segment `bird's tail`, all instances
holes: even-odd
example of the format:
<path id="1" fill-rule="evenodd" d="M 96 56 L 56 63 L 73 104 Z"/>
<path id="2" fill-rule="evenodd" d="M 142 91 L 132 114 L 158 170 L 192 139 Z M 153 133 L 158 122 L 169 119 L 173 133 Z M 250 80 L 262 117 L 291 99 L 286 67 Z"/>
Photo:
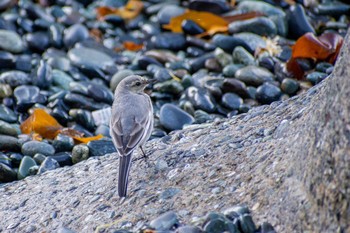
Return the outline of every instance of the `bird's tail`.
<path id="1" fill-rule="evenodd" d="M 131 154 L 124 156 L 120 156 L 119 172 L 118 189 L 118 193 L 120 197 L 126 197 L 127 193 L 127 189 L 129 172 L 131 164 Z"/>

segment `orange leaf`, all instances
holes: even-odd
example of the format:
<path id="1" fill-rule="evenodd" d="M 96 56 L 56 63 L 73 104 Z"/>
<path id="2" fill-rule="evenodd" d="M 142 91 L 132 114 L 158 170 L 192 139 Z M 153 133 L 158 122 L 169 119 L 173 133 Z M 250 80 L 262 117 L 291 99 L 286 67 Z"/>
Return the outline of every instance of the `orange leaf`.
<path id="1" fill-rule="evenodd" d="M 98 140 L 104 137 L 102 136 L 104 135 L 99 134 L 99 135 L 91 137 L 83 137 L 73 136 L 73 137 L 77 143 L 88 143 L 89 141 Z"/>
<path id="2" fill-rule="evenodd" d="M 319 61 L 326 61 L 332 63 L 334 63 L 338 55 L 343 42 L 343 38 L 339 35 L 331 32 L 327 32 L 318 37 L 311 33 L 307 33 L 298 39 L 292 49 L 292 55 L 291 59 L 287 63 L 287 69 L 295 75 L 299 79 L 303 78 L 303 72 L 297 63 L 296 59 L 301 58 L 311 59 Z"/>
<path id="3" fill-rule="evenodd" d="M 36 133 L 45 138 L 52 139 L 56 137 L 56 136 L 60 131 L 63 127 L 49 114 L 47 113 L 42 109 L 35 109 L 32 115 L 22 123 L 20 127 L 21 131 L 25 134 L 29 134 Z"/>
<path id="4" fill-rule="evenodd" d="M 137 44 L 131 41 L 127 41 L 123 42 L 123 45 L 126 50 L 135 51 L 141 50 L 143 48 L 143 44 Z"/>
<path id="5" fill-rule="evenodd" d="M 183 20 L 191 20 L 195 22 L 201 27 L 206 30 L 208 34 L 213 34 L 216 32 L 226 32 L 228 29 L 228 22 L 224 19 L 221 17 L 216 15 L 209 12 L 189 10 L 187 10 L 184 14 L 174 17 L 170 20 L 169 24 L 165 25 L 163 25 L 163 28 L 167 29 L 173 31 L 171 32 L 180 33 L 184 31 L 182 31 L 182 27 L 181 25 Z"/>
<path id="6" fill-rule="evenodd" d="M 116 8 L 105 7 L 107 6 L 96 8 L 97 14 L 97 18 L 101 20 L 105 17 L 104 16 L 111 14 L 114 14 L 119 16 L 124 19 L 129 20 L 134 18 L 139 15 L 143 8 L 143 4 L 141 1 L 137 0 L 129 0 L 127 4 L 125 6 L 115 9 Z"/>

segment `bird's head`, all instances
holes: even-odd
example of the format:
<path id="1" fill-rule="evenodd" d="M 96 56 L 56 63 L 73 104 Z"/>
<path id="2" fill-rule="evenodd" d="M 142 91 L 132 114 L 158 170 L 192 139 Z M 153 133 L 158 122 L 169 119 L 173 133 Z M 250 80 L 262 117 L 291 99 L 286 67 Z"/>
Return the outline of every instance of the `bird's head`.
<path id="1" fill-rule="evenodd" d="M 122 80 L 118 85 L 118 88 L 116 89 L 122 88 L 126 90 L 128 90 L 135 93 L 139 93 L 143 92 L 145 88 L 148 84 L 153 83 L 153 81 L 152 79 L 148 79 L 141 76 L 135 75 L 130 75 Z"/>

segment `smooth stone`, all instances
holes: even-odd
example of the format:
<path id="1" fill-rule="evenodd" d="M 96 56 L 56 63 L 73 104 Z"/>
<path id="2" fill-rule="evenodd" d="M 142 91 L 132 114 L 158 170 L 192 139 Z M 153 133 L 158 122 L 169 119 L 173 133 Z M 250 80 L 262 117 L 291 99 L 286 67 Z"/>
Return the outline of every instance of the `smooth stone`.
<path id="1" fill-rule="evenodd" d="M 15 62 L 16 60 L 14 55 L 8 52 L 4 51 L 0 51 L 0 69 L 2 69 L 7 68 L 5 69 L 13 68 L 15 66 Z"/>
<path id="2" fill-rule="evenodd" d="M 102 135 L 105 137 L 109 137 L 109 138 L 111 137 L 110 133 L 110 129 L 108 125 L 100 124 L 102 125 L 97 126 L 95 131 L 94 134 L 97 135 L 101 134 Z"/>
<path id="3" fill-rule="evenodd" d="M 227 218 L 224 215 L 211 212 L 206 217 L 206 219 L 204 223 L 203 230 L 206 232 L 216 233 L 227 232 L 234 233 L 238 233 L 240 232 L 237 226 Z"/>
<path id="4" fill-rule="evenodd" d="M 289 11 L 288 18 L 289 33 L 288 36 L 293 39 L 297 39 L 303 35 L 308 32 L 315 34 L 315 30 L 309 21 L 304 9 L 302 5 L 298 4 L 291 6 Z"/>
<path id="5" fill-rule="evenodd" d="M 6 51 L 14 53 L 19 53 L 23 52 L 24 48 L 24 44 L 20 36 L 16 32 L 4 30 L 0 29 L 0 39 L 1 43 L 0 44 L 0 48 Z"/>
<path id="6" fill-rule="evenodd" d="M 233 59 L 233 63 L 237 64 L 241 64 L 246 66 L 251 65 L 256 65 L 255 59 L 252 54 L 250 54 L 247 50 L 240 46 L 237 46 L 234 50 L 232 54 Z"/>
<path id="7" fill-rule="evenodd" d="M 112 77 L 110 83 L 110 88 L 113 92 L 114 91 L 120 82 L 122 80 L 128 76 L 134 74 L 133 71 L 126 69 L 122 69 L 124 70 L 121 70 L 115 73 Z"/>
<path id="8" fill-rule="evenodd" d="M 179 220 L 175 212 L 171 211 L 164 213 L 158 217 L 154 219 L 149 223 L 150 227 L 151 227 L 158 231 L 165 231 L 169 230 L 175 226 L 179 224 Z"/>
<path id="9" fill-rule="evenodd" d="M 124 19 L 121 17 L 117 15 L 109 14 L 111 15 L 108 15 L 104 16 L 104 21 L 113 25 L 114 26 L 119 27 L 124 25 Z"/>
<path id="10" fill-rule="evenodd" d="M 229 11 L 231 8 L 227 1 L 225 0 L 214 0 L 216 1 L 210 0 L 191 0 L 189 3 L 188 8 L 192 10 L 201 11 L 205 11 L 210 12 L 214 14 L 220 15 Z"/>
<path id="11" fill-rule="evenodd" d="M 203 233 L 203 232 L 199 227 L 193 226 L 182 226 L 176 229 L 176 233 Z"/>
<path id="12" fill-rule="evenodd" d="M 13 123 L 17 122 L 18 117 L 14 111 L 2 104 L 0 106 L 0 120 L 2 120 L 9 123 Z"/>
<path id="13" fill-rule="evenodd" d="M 20 163 L 23 158 L 23 155 L 19 153 L 11 153 L 10 158 L 11 162 L 14 168 L 15 167 L 19 167 Z"/>
<path id="14" fill-rule="evenodd" d="M 275 80 L 274 79 L 274 77 L 272 73 L 266 69 L 255 66 L 246 66 L 236 71 L 235 76 L 237 79 L 245 83 L 246 85 L 259 86 L 266 82 Z"/>
<path id="15" fill-rule="evenodd" d="M 52 77 L 53 83 L 54 85 L 59 87 L 65 90 L 69 90 L 69 87 L 70 83 L 74 81 L 71 76 L 66 73 L 63 71 L 57 69 L 53 69 L 52 72 Z"/>
<path id="16" fill-rule="evenodd" d="M 54 23 L 49 26 L 49 33 L 50 43 L 51 43 L 53 47 L 57 48 L 61 48 L 63 45 L 63 38 L 64 26 L 58 23 Z"/>
<path id="17" fill-rule="evenodd" d="M 0 183 L 7 182 L 11 182 L 17 180 L 17 173 L 10 167 L 9 166 L 2 163 L 0 163 Z"/>
<path id="18" fill-rule="evenodd" d="M 24 156 L 20 164 L 18 171 L 17 177 L 18 179 L 22 179 L 28 176 L 30 168 L 37 165 L 35 161 L 31 157 L 27 156 Z"/>
<path id="19" fill-rule="evenodd" d="M 48 158 L 51 158 L 57 161 L 59 165 L 59 166 L 63 167 L 64 166 L 69 166 L 73 165 L 72 160 L 71 152 L 59 152 L 51 156 L 48 156 Z"/>
<path id="20" fill-rule="evenodd" d="M 200 124 L 212 121 L 213 119 L 212 115 L 211 115 L 206 112 L 202 110 L 196 110 L 194 114 L 195 122 L 196 124 Z"/>
<path id="21" fill-rule="evenodd" d="M 107 139 L 99 139 L 101 140 L 96 140 L 88 142 L 87 145 L 89 148 L 89 153 L 90 157 L 95 156 L 103 156 L 103 155 L 116 152 L 116 150 L 112 141 Z"/>
<path id="22" fill-rule="evenodd" d="M 169 23 L 171 19 L 184 13 L 185 11 L 186 10 L 182 7 L 175 5 L 166 5 L 160 9 L 157 15 L 158 21 L 161 25 L 165 24 L 169 24 Z"/>
<path id="23" fill-rule="evenodd" d="M 282 94 L 281 89 L 276 86 L 269 83 L 264 83 L 264 84 L 258 87 L 257 89 L 256 96 L 256 100 L 263 104 L 269 104 L 275 101 L 278 101 L 280 98 Z"/>
<path id="24" fill-rule="evenodd" d="M 259 228 L 258 227 L 258 232 L 263 233 L 277 233 L 271 224 L 266 222 L 263 222 Z"/>
<path id="25" fill-rule="evenodd" d="M 245 214 L 241 216 L 240 215 L 239 221 L 241 230 L 242 228 L 242 232 L 247 233 L 255 233 L 257 229 L 252 218 L 250 214 Z"/>
<path id="26" fill-rule="evenodd" d="M 38 153 L 34 155 L 33 158 L 37 164 L 41 165 L 47 157 L 45 155 Z"/>
<path id="27" fill-rule="evenodd" d="M 55 170 L 55 169 L 60 167 L 59 163 L 54 158 L 50 157 L 46 157 L 43 161 L 40 166 L 37 174 L 41 174 L 47 171 L 51 170 Z"/>
<path id="28" fill-rule="evenodd" d="M 210 71 L 217 72 L 221 72 L 222 70 L 222 68 L 219 62 L 216 58 L 210 58 L 205 61 L 205 68 L 209 70 Z"/>
<path id="29" fill-rule="evenodd" d="M 10 8 L 17 3 L 15 0 L 2 0 L 0 3 L 0 11 L 3 11 Z"/>
<path id="30" fill-rule="evenodd" d="M 188 99 L 193 105 L 196 109 L 200 109 L 207 112 L 211 113 L 215 111 L 216 109 L 216 104 L 214 99 L 211 95 L 208 90 L 201 88 L 199 88 L 192 86 L 186 90 L 186 95 Z"/>
<path id="31" fill-rule="evenodd" d="M 88 38 L 89 36 L 89 32 L 87 28 L 84 25 L 80 24 L 75 24 L 69 27 L 64 30 L 63 40 L 64 44 L 67 48 L 73 47 L 76 43 L 84 40 Z"/>
<path id="32" fill-rule="evenodd" d="M 99 102 L 103 102 L 109 104 L 110 106 L 113 102 L 114 97 L 112 92 L 109 89 L 109 88 L 104 85 L 95 83 L 90 83 L 87 88 L 87 92 L 88 96 L 92 98 L 96 101 Z"/>
<path id="33" fill-rule="evenodd" d="M 258 35 L 270 37 L 274 37 L 277 33 L 277 29 L 275 23 L 270 19 L 266 17 L 256 17 L 256 18 L 244 20 L 242 21 L 236 21 L 229 24 L 229 33 L 234 34 L 236 33 L 247 32 L 253 33 Z"/>
<path id="34" fill-rule="evenodd" d="M 189 114 L 175 105 L 173 104 L 165 104 L 161 107 L 160 111 L 159 120 L 160 118 L 160 123 L 167 129 L 171 131 L 173 130 L 177 130 L 182 129 L 185 125 L 189 125 L 193 123 L 194 122 L 194 118 Z"/>
<path id="35" fill-rule="evenodd" d="M 185 34 L 191 35 L 195 35 L 200 34 L 205 32 L 206 31 L 197 24 L 197 23 L 191 20 L 183 20 L 182 25 L 181 23 L 182 30 L 183 30 Z"/>
<path id="36" fill-rule="evenodd" d="M 315 71 L 315 72 L 310 73 L 306 76 L 306 80 L 310 81 L 313 85 L 315 85 L 322 81 L 323 80 L 327 77 L 328 77 L 328 74 L 320 72 Z"/>
<path id="37" fill-rule="evenodd" d="M 184 89 L 182 85 L 177 81 L 173 79 L 163 82 L 159 83 L 156 83 L 154 86 L 154 90 L 165 93 L 169 93 L 171 94 L 178 95 L 182 93 Z"/>
<path id="38" fill-rule="evenodd" d="M 12 167 L 12 162 L 10 158 L 6 155 L 0 152 L 0 163 L 4 164 L 10 167 Z"/>
<path id="39" fill-rule="evenodd" d="M 15 69 L 18 71 L 28 72 L 29 73 L 32 69 L 32 57 L 28 55 L 24 54 L 25 55 L 21 55 L 17 56 L 17 58 L 15 62 Z"/>
<path id="40" fill-rule="evenodd" d="M 46 97 L 40 93 L 40 89 L 36 86 L 27 85 L 23 85 L 15 88 L 14 92 L 14 96 L 16 101 L 18 111 L 23 112 L 25 111 L 33 105 L 37 103 L 40 104 L 44 104 L 46 101 Z"/>
<path id="41" fill-rule="evenodd" d="M 15 126 L 8 123 L 4 121 L 0 120 L 0 134 L 12 136 L 16 136 L 18 135 L 17 128 Z"/>
<path id="42" fill-rule="evenodd" d="M 172 75 L 171 77 L 170 72 L 168 69 L 162 68 L 158 68 L 155 72 L 153 76 L 156 81 L 157 79 L 157 82 L 162 82 L 172 79 Z M 151 65 L 147 67 L 147 68 L 151 67 Z"/>
<path id="43" fill-rule="evenodd" d="M 41 53 L 45 51 L 50 45 L 50 40 L 49 35 L 48 33 L 39 31 L 40 32 L 35 32 L 27 34 L 25 37 L 25 39 L 30 50 Z"/>
<path id="44" fill-rule="evenodd" d="M 225 93 L 222 97 L 221 102 L 223 106 L 231 110 L 238 110 L 243 103 L 243 99 L 239 96 L 237 94 L 231 93 Z"/>
<path id="45" fill-rule="evenodd" d="M 204 55 L 197 58 L 191 59 L 188 62 L 188 63 L 192 72 L 196 72 L 201 69 L 204 68 L 205 63 L 207 59 L 213 58 L 215 56 L 211 53 L 206 53 L 208 54 L 204 54 Z"/>
<path id="46" fill-rule="evenodd" d="M 0 135 L 0 150 L 3 151 L 18 151 L 20 150 L 20 146 L 18 138 L 12 136 L 4 135 Z"/>
<path id="47" fill-rule="evenodd" d="M 346 4 L 343 4 L 339 2 L 325 2 L 322 4 L 317 4 L 315 11 L 316 14 L 320 15 L 324 15 L 336 17 L 343 15 L 349 15 L 350 9 L 350 5 Z M 344 3 L 349 3 L 345 1 L 344 1 Z"/>
<path id="48" fill-rule="evenodd" d="M 13 94 L 11 86 L 7 84 L 0 84 L 0 97 L 1 99 L 12 96 L 12 92 Z"/>
<path id="49" fill-rule="evenodd" d="M 156 59 L 152 57 L 148 56 L 140 56 L 137 60 L 137 64 L 140 69 L 146 70 L 148 67 L 148 66 L 152 65 L 156 65 L 160 67 L 164 66 L 161 64 L 163 63 L 161 63 Z"/>
<path id="50" fill-rule="evenodd" d="M 276 15 L 284 17 L 286 16 L 286 13 L 281 9 L 270 4 L 260 1 L 243 1 L 239 3 L 236 9 L 242 12 L 252 12 L 252 11 L 264 13 L 264 15 L 270 15 L 268 16 L 275 15 Z"/>
<path id="51" fill-rule="evenodd" d="M 67 94 L 66 94 L 64 98 L 64 102 L 68 105 L 73 108 L 80 108 L 92 111 L 101 109 L 109 107 L 109 105 L 104 103 L 96 102 L 92 99 L 79 94 L 69 93 Z"/>
<path id="52" fill-rule="evenodd" d="M 235 75 L 236 71 L 244 67 L 243 66 L 242 64 L 230 64 L 226 66 L 222 69 L 222 71 L 223 75 L 227 77 L 235 77 Z"/>
<path id="53" fill-rule="evenodd" d="M 316 71 L 324 73 L 327 73 L 327 70 L 330 68 L 335 67 L 331 64 L 326 62 L 321 62 L 317 64 L 315 68 Z"/>
<path id="54" fill-rule="evenodd" d="M 186 40 L 184 35 L 179 33 L 175 33 L 165 32 L 158 35 L 154 36 L 151 37 L 150 41 L 153 46 L 158 49 L 165 49 L 172 50 L 176 51 L 184 49 L 186 45 Z"/>
<path id="55" fill-rule="evenodd" d="M 53 148 L 54 146 L 55 152 L 70 151 L 71 151 L 74 145 L 74 140 L 73 138 L 66 135 L 60 134 L 58 134 L 54 140 L 53 139 L 52 144 Z"/>
<path id="56" fill-rule="evenodd" d="M 206 51 L 211 51 L 215 50 L 216 46 L 212 43 L 200 38 L 192 36 L 187 36 L 186 39 L 188 46 L 194 46 L 202 49 Z"/>
<path id="57" fill-rule="evenodd" d="M 48 143 L 36 141 L 30 141 L 23 144 L 21 150 L 23 155 L 31 156 L 32 158 L 35 154 L 39 153 L 42 154 L 46 156 L 50 156 L 54 155 L 55 151 L 54 147 Z"/>
<path id="58" fill-rule="evenodd" d="M 80 109 L 71 109 L 69 112 L 69 114 L 75 122 L 81 125 L 87 129 L 91 131 L 95 129 L 95 123 L 91 112 L 86 110 Z"/>
<path id="59" fill-rule="evenodd" d="M 214 55 L 216 59 L 222 67 L 224 67 L 233 63 L 233 60 L 231 55 L 227 53 L 223 50 L 220 48 L 216 48 L 214 52 Z"/>
<path id="60" fill-rule="evenodd" d="M 55 70 L 58 70 L 63 72 L 67 72 L 72 68 L 69 59 L 65 57 L 51 57 L 47 59 L 48 64 Z"/>
<path id="61" fill-rule="evenodd" d="M 90 81 L 79 81 L 77 82 L 71 82 L 69 85 L 69 91 L 73 92 L 71 93 L 81 94 L 85 96 L 88 96 L 88 88 L 87 88 L 90 83 Z"/>
<path id="62" fill-rule="evenodd" d="M 72 152 L 72 160 L 73 164 L 75 164 L 84 160 L 87 160 L 89 157 L 89 147 L 87 145 L 83 144 L 79 144 L 79 145 L 74 146 Z"/>
<path id="63" fill-rule="evenodd" d="M 203 49 L 192 46 L 188 46 L 190 47 L 187 47 L 186 52 L 189 58 L 190 57 L 200 57 L 200 56 L 205 54 L 205 51 Z"/>
<path id="64" fill-rule="evenodd" d="M 238 46 L 242 46 L 250 52 L 253 52 L 248 50 L 251 48 L 249 48 L 249 47 L 245 41 L 239 38 L 236 38 L 232 36 L 219 34 L 217 34 L 212 38 L 213 44 L 222 49 L 226 52 L 232 54 L 233 50 Z"/>
<path id="65" fill-rule="evenodd" d="M 232 78 L 225 78 L 223 82 L 222 88 L 223 92 L 231 92 L 235 93 L 244 98 L 247 98 L 249 95 L 248 90 L 246 86 L 242 81 Z"/>
<path id="66" fill-rule="evenodd" d="M 74 48 L 69 50 L 67 55 L 73 64 L 79 67 L 96 68 L 103 69 L 106 67 L 110 66 L 114 66 L 114 61 L 112 57 L 105 53 L 91 48 L 80 47 L 76 47 Z"/>
<path id="67" fill-rule="evenodd" d="M 7 84 L 14 88 L 15 87 L 28 84 L 32 81 L 31 80 L 28 74 L 24 72 L 20 71 L 7 71 L 0 74 L 0 83 Z"/>
<path id="68" fill-rule="evenodd" d="M 235 38 L 237 38 L 242 40 L 245 41 L 245 42 L 249 48 L 248 52 L 249 50 L 251 53 L 251 51 L 255 52 L 257 49 L 266 48 L 267 45 L 265 40 L 259 35 L 249 32 L 240 32 L 242 33 L 237 33 L 232 36 Z"/>
<path id="69" fill-rule="evenodd" d="M 45 61 L 41 59 L 39 64 L 34 71 L 34 72 L 32 75 L 32 84 L 42 89 L 46 89 L 49 88 L 52 83 L 52 69 L 50 65 Z"/>
<path id="70" fill-rule="evenodd" d="M 294 95 L 299 89 L 299 84 L 296 80 L 288 78 L 284 78 L 281 84 L 281 90 L 285 93 L 289 95 Z"/>
<path id="71" fill-rule="evenodd" d="M 267 56 L 265 57 L 259 58 L 258 63 L 260 67 L 265 68 L 270 71 L 273 72 L 274 72 L 275 68 L 275 65 L 274 58 L 270 57 L 271 56 Z"/>

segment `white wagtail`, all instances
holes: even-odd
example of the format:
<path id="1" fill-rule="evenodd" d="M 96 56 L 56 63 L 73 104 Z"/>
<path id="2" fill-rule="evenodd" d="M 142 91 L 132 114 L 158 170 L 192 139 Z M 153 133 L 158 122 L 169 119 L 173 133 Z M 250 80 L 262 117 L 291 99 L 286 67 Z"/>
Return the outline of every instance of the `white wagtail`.
<path id="1" fill-rule="evenodd" d="M 114 101 L 112 107 L 110 126 L 110 133 L 114 144 L 120 156 L 118 187 L 118 193 L 120 197 L 126 197 L 127 193 L 128 177 L 132 160 L 131 159 L 133 151 L 139 146 L 141 149 L 143 154 L 145 155 L 141 147 L 149 138 L 153 129 L 153 109 L 150 97 L 144 92 L 145 87 L 154 81 L 137 75 L 131 75 L 122 80 L 118 85 L 115 91 Z"/>

